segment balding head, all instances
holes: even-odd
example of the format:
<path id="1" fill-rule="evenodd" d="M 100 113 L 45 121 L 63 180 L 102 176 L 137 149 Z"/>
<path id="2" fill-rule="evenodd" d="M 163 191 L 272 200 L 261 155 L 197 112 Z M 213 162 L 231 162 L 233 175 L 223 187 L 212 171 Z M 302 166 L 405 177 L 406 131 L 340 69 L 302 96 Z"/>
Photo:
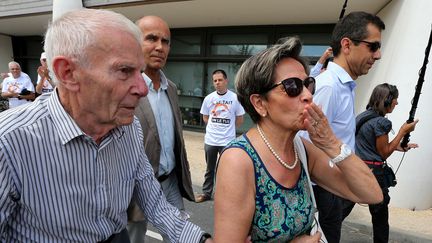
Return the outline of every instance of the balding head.
<path id="1" fill-rule="evenodd" d="M 153 72 L 157 71 L 161 69 L 165 66 L 166 61 L 170 48 L 170 42 L 171 36 L 169 27 L 167 23 L 161 18 L 157 16 L 145 16 L 138 20 L 136 23 L 140 29 L 143 35 L 142 51 L 144 55 L 146 64 L 146 72 L 148 75 L 148 71 Z"/>

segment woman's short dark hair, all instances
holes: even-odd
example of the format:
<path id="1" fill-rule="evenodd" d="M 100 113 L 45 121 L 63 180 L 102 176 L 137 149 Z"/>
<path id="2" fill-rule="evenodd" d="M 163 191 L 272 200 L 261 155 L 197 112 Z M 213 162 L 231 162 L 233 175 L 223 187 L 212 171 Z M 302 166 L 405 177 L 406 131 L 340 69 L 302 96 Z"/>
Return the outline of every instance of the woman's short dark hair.
<path id="1" fill-rule="evenodd" d="M 391 85 L 387 83 L 383 83 L 376 86 L 372 92 L 371 96 L 370 97 L 369 102 L 366 108 L 371 109 L 378 113 L 379 115 L 384 116 L 387 112 L 388 114 L 388 108 L 391 107 L 391 106 L 393 99 L 397 99 L 399 94 L 398 91 L 397 87 L 395 85 Z"/>
<path id="2" fill-rule="evenodd" d="M 254 122 L 258 122 L 261 118 L 250 101 L 250 96 L 253 94 L 262 94 L 274 84 L 274 74 L 275 68 L 281 59 L 289 57 L 299 61 L 305 69 L 305 73 L 309 73 L 309 67 L 307 61 L 300 56 L 302 45 L 300 39 L 296 36 L 292 37 L 286 38 L 278 44 L 272 46 L 247 59 L 242 65 L 237 73 L 235 80 L 236 91 L 239 101 Z"/>

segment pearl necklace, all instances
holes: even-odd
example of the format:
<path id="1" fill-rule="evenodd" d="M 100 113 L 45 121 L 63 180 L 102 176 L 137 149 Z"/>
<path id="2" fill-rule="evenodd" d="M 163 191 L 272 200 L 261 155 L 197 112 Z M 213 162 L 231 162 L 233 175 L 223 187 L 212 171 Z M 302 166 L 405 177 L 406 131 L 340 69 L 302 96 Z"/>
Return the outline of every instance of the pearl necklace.
<path id="1" fill-rule="evenodd" d="M 257 123 L 257 129 L 261 137 L 268 148 L 278 161 L 286 168 L 290 170 L 293 170 L 296 166 L 298 162 L 298 156 L 297 151 L 294 145 L 294 149 L 295 159 L 292 165 L 290 165 L 280 158 L 280 157 L 275 151 L 270 144 L 264 135 L 264 134 L 259 125 Z"/>

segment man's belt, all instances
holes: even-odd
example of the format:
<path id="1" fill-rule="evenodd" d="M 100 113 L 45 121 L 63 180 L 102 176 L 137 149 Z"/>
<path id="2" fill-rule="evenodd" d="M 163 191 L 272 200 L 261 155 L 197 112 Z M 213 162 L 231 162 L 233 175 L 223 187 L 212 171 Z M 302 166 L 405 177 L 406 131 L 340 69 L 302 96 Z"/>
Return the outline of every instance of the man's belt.
<path id="1" fill-rule="evenodd" d="M 371 165 L 375 165 L 380 166 L 384 164 L 384 162 L 380 161 L 364 161 L 365 163 Z"/>
<path id="2" fill-rule="evenodd" d="M 168 179 L 170 176 L 172 172 L 170 172 L 170 173 L 162 175 L 157 177 L 157 179 L 160 183 Z"/>

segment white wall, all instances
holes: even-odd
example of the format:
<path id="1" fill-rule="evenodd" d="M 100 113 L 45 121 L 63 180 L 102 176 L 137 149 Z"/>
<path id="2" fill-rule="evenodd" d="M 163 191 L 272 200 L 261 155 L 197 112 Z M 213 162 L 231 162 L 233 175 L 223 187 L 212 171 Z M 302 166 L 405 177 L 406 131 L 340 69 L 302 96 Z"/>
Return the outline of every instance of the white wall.
<path id="1" fill-rule="evenodd" d="M 12 43 L 10 36 L 0 35 L 0 72 L 8 72 L 8 63 L 13 60 L 13 56 Z M 1 79 L 0 82 L 2 81 Z"/>
<path id="2" fill-rule="evenodd" d="M 378 14 L 386 24 L 386 28 L 382 34 L 383 45 L 382 50 L 382 59 L 376 63 L 368 75 L 363 76 L 358 79 L 358 87 L 356 97 L 356 112 L 359 113 L 364 110 L 373 89 L 377 84 L 385 82 L 397 85 L 399 92 L 398 106 L 388 117 L 393 123 L 393 128 L 396 133 L 402 124 L 408 119 L 416 84 L 419 77 L 418 73 L 423 63 L 426 47 L 431 30 L 432 18 L 432 0 L 394 0 Z M 432 136 L 431 124 L 432 120 L 432 110 L 430 106 L 432 102 L 432 55 L 429 56 L 430 63 L 427 68 L 421 96 L 419 100 L 416 116 L 420 121 L 415 131 L 411 133 L 411 141 L 418 143 L 420 148 L 407 152 L 397 174 L 398 182 L 397 186 L 390 189 L 391 205 L 418 210 L 432 208 L 432 147 L 430 143 Z M 402 157 L 402 153 L 396 152 L 387 160 L 396 169 Z M 390 132 L 390 138 L 395 137 Z"/>

